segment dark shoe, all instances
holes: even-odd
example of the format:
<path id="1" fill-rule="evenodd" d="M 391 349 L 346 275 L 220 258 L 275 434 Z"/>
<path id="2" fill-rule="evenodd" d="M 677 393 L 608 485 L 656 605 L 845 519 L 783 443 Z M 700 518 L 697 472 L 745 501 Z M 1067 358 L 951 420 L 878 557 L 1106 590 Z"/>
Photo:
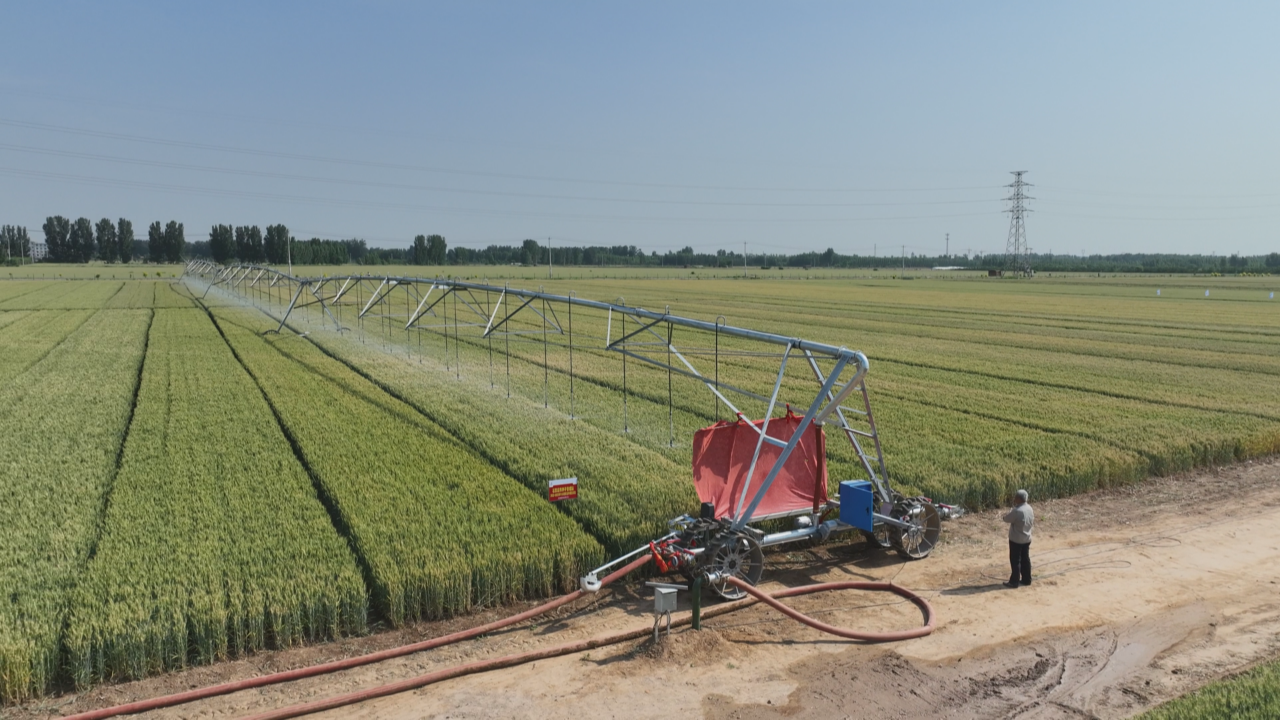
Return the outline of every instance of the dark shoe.
<path id="1" fill-rule="evenodd" d="M 1004 586 L 1010 588 L 1019 588 L 1019 583 L 1010 581 L 1008 582 L 1003 583 Z"/>
<path id="2" fill-rule="evenodd" d="M 1023 580 L 1025 581 L 1021 581 L 1021 585 L 1026 586 L 1028 586 L 1032 584 L 1030 580 Z"/>

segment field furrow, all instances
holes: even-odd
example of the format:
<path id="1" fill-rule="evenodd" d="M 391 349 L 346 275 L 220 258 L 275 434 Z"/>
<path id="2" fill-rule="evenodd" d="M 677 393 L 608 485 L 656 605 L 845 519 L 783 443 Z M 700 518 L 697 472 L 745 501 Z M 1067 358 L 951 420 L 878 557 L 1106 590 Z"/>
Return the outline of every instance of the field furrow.
<path id="1" fill-rule="evenodd" d="M 98 312 L 24 375 L 21 382 L 0 386 L 0 436 L 6 438 L 0 449 L 0 529 L 0 582 L 8 601 L 0 603 L 0 700 L 19 700 L 44 691 L 57 676 L 61 633 L 71 594 L 98 533 L 104 499 L 113 478 L 132 405 L 151 315 L 149 311 Z"/>
<path id="2" fill-rule="evenodd" d="M 123 289 L 106 303 L 106 308 L 193 308 L 194 304 L 189 298 L 174 291 L 173 282 L 165 280 L 135 281 L 125 283 Z"/>
<path id="3" fill-rule="evenodd" d="M 423 368 L 415 360 L 383 351 L 380 347 L 324 332 L 311 336 L 322 348 L 396 393 L 459 439 L 538 493 L 545 492 L 547 479 L 574 476 L 580 481 L 580 499 L 561 507 L 612 552 L 627 551 L 659 534 L 668 519 L 697 509 L 697 500 L 690 481 L 688 438 L 680 439 L 684 461 L 678 464 L 620 434 L 621 425 L 611 432 L 584 419 L 570 419 L 562 407 L 543 408 L 541 403 L 516 391 L 509 400 L 500 387 L 490 388 L 485 376 L 469 375 L 462 380 L 438 367 Z M 532 388 L 534 383 L 517 381 L 517 387 Z M 655 419 L 660 409 L 651 407 L 646 411 Z M 666 410 L 661 407 L 660 413 L 665 424 Z"/>
<path id="4" fill-rule="evenodd" d="M 476 607 L 527 597 L 542 596 L 570 587 L 579 575 L 603 557 L 601 546 L 542 498 L 488 462 L 418 412 L 298 337 L 287 335 L 264 338 L 257 333 L 271 325 L 256 311 L 217 309 L 214 316 L 234 351 L 262 388 L 309 468 L 315 475 L 370 572 L 376 609 L 393 623 L 457 613 Z"/>
<path id="5" fill-rule="evenodd" d="M 17 319 L 0 330 L 0 383 L 16 378 L 43 358 L 85 323 L 96 312 L 89 310 L 68 311 L 41 311 L 25 312 Z"/>
<path id="6" fill-rule="evenodd" d="M 0 302 L 0 310 L 27 309 L 96 309 L 104 307 L 127 283 L 119 281 L 89 281 L 47 281 L 38 290 Z"/>
<path id="7" fill-rule="evenodd" d="M 95 553 L 73 595 L 65 643 L 72 675 L 80 686 L 104 679 L 137 679 L 153 673 L 362 630 L 366 622 L 366 593 L 359 567 L 345 541 L 337 534 L 310 481 L 253 381 L 235 359 L 206 313 L 196 309 L 156 310 L 132 424 Z"/>

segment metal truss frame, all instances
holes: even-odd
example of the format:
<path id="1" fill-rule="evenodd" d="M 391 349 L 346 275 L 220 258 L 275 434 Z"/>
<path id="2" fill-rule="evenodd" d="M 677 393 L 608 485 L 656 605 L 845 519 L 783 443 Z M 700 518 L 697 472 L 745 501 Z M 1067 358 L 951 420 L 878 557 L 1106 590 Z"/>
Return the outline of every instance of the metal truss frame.
<path id="1" fill-rule="evenodd" d="M 208 261 L 191 261 L 183 274 L 206 284 L 205 295 L 215 287 L 245 299 L 261 301 L 264 288 L 273 303 L 288 303 L 273 333 L 282 332 L 295 310 L 317 304 L 340 332 L 346 330 L 331 311 L 331 306 L 349 303 L 353 291 L 361 301 L 357 319 L 378 318 L 409 330 L 451 329 L 449 319 L 434 310 L 449 298 L 455 302 L 451 330 L 456 342 L 460 328 L 478 329 L 480 339 L 504 336 L 541 334 L 545 350 L 548 334 L 568 335 L 570 387 L 573 381 L 572 314 L 575 308 L 602 311 L 607 317 L 603 349 L 622 355 L 624 426 L 625 425 L 627 358 L 666 370 L 670 382 L 677 377 L 704 385 L 730 412 L 758 433 L 746 483 L 732 515 L 734 531 L 759 518 L 753 514 L 810 424 L 835 425 L 851 445 L 882 503 L 892 503 L 893 497 L 865 380 L 870 365 L 864 353 L 819 342 L 728 325 L 723 317 L 711 322 L 630 306 L 544 292 L 444 278 L 393 276 L 347 275 L 301 278 L 259 265 L 222 266 Z M 777 359 L 778 369 L 771 389 L 742 388 L 719 381 L 720 336 L 752 341 L 774 349 L 770 352 L 724 353 Z M 801 358 L 812 373 L 816 389 L 796 430 L 788 441 L 769 435 L 769 426 L 781 392 L 788 361 Z M 715 335 L 715 372 L 695 364 L 711 354 L 709 349 L 673 341 L 674 330 L 705 339 Z M 731 399 L 735 394 L 768 404 L 758 428 Z M 782 450 L 767 470 L 758 466 L 765 442 Z M 406 290 L 406 306 L 402 313 L 391 308 L 388 299 L 395 288 Z M 541 326 L 535 330 L 512 329 L 512 322 L 520 315 Z M 555 308 L 568 312 L 567 332 Z M 497 301 L 481 301 L 477 294 L 497 295 Z M 845 405 L 855 393 L 861 394 L 861 402 Z M 620 323 L 619 337 L 613 338 L 615 318 Z M 441 324 L 422 324 L 426 317 L 436 318 Z M 312 298 L 298 303 L 306 290 Z M 469 322 L 458 322 L 459 310 Z"/>

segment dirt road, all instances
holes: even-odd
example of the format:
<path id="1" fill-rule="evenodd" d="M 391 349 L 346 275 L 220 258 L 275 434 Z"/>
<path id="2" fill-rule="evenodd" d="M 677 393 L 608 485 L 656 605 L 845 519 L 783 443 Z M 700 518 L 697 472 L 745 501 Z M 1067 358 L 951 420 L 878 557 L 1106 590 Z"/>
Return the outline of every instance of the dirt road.
<path id="1" fill-rule="evenodd" d="M 938 629 L 930 638 L 871 647 L 834 640 L 758 606 L 709 620 L 705 632 L 677 631 L 663 644 L 636 643 L 456 680 L 316 716 L 320 718 L 646 718 L 669 717 L 742 718 L 1042 718 L 1126 717 L 1232 671 L 1280 653 L 1280 464 L 1275 459 L 1061 500 L 1036 502 L 1037 528 L 1032 550 L 1036 582 L 1013 591 L 999 585 L 1008 576 L 1004 527 L 995 511 L 967 516 L 944 525 L 945 543 L 926 561 L 907 563 L 856 541 L 768 556 L 765 588 L 837 579 L 895 580 L 928 596 L 939 616 Z M 219 718 L 236 716 L 399 680 L 452 664 L 581 639 L 649 623 L 647 592 L 632 586 L 561 617 L 457 646 L 318 679 L 232 695 L 144 716 Z M 303 664 L 430 636 L 479 620 L 465 619 L 261 657 L 49 700 L 10 712 L 15 718 L 45 717 Z M 794 599 L 794 606 L 833 624 L 865 629 L 905 628 L 919 622 L 919 611 L 896 597 L 846 592 Z"/>

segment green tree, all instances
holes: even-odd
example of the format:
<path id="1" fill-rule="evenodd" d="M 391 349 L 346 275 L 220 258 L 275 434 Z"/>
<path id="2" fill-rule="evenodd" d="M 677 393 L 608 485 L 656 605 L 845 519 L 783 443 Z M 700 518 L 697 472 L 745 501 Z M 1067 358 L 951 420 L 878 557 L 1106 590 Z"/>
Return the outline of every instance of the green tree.
<path id="1" fill-rule="evenodd" d="M 211 255 L 216 263 L 225 264 L 235 257 L 235 244 L 232 227 L 228 225 L 214 225 L 211 229 L 209 238 Z"/>
<path id="2" fill-rule="evenodd" d="M 1266 266 L 1270 268 L 1275 268 L 1280 267 L 1280 253 L 1276 252 L 1271 252 L 1266 259 Z"/>
<path id="3" fill-rule="evenodd" d="M 122 263 L 130 263 L 134 256 L 134 235 L 131 221 L 120 217 L 117 224 L 117 228 L 116 237 L 118 245 L 118 257 Z"/>
<path id="4" fill-rule="evenodd" d="M 248 226 L 236 226 L 234 229 L 234 257 L 240 261 L 246 261 L 248 255 L 247 236 Z"/>
<path id="5" fill-rule="evenodd" d="M 159 221 L 155 221 L 149 226 L 148 233 L 148 254 L 150 262 L 158 264 L 162 262 L 165 254 L 164 245 L 165 238 L 162 225 Z"/>
<path id="6" fill-rule="evenodd" d="M 263 243 L 263 251 L 267 262 L 279 265 L 289 261 L 289 232 L 287 227 L 281 224 L 267 226 Z"/>
<path id="7" fill-rule="evenodd" d="M 434 234 L 427 237 L 427 254 L 429 264 L 436 265 L 442 265 L 446 264 L 447 246 L 444 236 Z"/>
<path id="8" fill-rule="evenodd" d="M 94 230 L 92 221 L 82 216 L 72 224 L 69 236 L 69 244 L 71 253 L 68 261 L 86 263 L 93 259 L 95 252 Z"/>
<path id="9" fill-rule="evenodd" d="M 318 238 L 312 238 L 306 241 L 293 240 L 293 258 L 298 264 L 311 265 L 339 265 L 348 263 L 350 259 L 347 242 L 342 241 L 322 240 Z"/>
<path id="10" fill-rule="evenodd" d="M 260 263 L 265 260 L 262 231 L 256 225 L 249 227 L 248 234 L 249 262 Z"/>
<path id="11" fill-rule="evenodd" d="M 261 263 L 266 257 L 262 252 L 262 231 L 258 230 L 256 225 L 252 225 L 248 230 L 248 260 L 251 263 Z"/>
<path id="12" fill-rule="evenodd" d="M 416 236 L 410 250 L 410 263 L 414 265 L 423 265 L 427 264 L 428 254 L 426 236 L 420 234 Z"/>
<path id="13" fill-rule="evenodd" d="M 527 265 L 537 265 L 541 256 L 541 249 L 538 243 L 534 240 L 530 239 L 525 239 L 522 244 L 520 254 L 522 264 Z"/>
<path id="14" fill-rule="evenodd" d="M 164 232 L 164 258 L 167 262 L 174 263 L 180 262 L 185 251 L 185 241 L 183 224 L 175 221 L 170 221 L 166 226 Z"/>
<path id="15" fill-rule="evenodd" d="M 109 263 L 115 262 L 118 256 L 119 249 L 116 237 L 116 229 L 114 223 L 107 218 L 102 218 L 96 225 L 96 240 L 99 259 Z"/>
<path id="16" fill-rule="evenodd" d="M 235 230 L 235 242 L 236 258 L 242 262 L 253 263 L 261 262 L 263 258 L 263 243 L 261 230 L 256 226 L 237 226 Z"/>
<path id="17" fill-rule="evenodd" d="M 30 239 L 25 227 L 6 225 L 0 228 L 0 252 L 6 261 L 16 258 L 24 258 L 30 255 Z"/>

